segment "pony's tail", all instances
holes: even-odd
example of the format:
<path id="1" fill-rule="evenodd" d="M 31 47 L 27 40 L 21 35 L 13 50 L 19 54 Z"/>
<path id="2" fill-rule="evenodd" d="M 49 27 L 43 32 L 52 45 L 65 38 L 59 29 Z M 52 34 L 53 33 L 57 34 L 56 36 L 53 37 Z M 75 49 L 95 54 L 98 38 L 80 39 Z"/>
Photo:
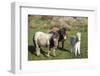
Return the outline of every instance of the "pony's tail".
<path id="1" fill-rule="evenodd" d="M 35 35 L 33 35 L 33 44 L 35 48 L 36 46 L 35 41 L 34 37 L 35 39 Z"/>

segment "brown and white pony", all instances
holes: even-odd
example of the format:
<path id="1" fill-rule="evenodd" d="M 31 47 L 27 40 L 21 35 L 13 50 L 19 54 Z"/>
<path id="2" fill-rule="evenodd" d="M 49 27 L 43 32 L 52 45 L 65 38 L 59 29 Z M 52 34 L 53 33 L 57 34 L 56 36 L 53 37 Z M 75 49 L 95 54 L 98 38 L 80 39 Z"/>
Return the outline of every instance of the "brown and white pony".
<path id="1" fill-rule="evenodd" d="M 57 50 L 55 50 L 57 47 L 58 46 L 58 42 L 59 36 L 57 32 L 51 32 L 47 33 L 41 32 L 36 32 L 34 36 L 34 41 L 33 39 L 36 49 L 36 53 L 38 57 L 40 55 L 40 51 L 41 47 L 47 47 L 48 49 L 48 55 L 47 56 L 49 57 L 52 49 L 53 52 L 53 55 L 56 56 L 55 51 Z"/>

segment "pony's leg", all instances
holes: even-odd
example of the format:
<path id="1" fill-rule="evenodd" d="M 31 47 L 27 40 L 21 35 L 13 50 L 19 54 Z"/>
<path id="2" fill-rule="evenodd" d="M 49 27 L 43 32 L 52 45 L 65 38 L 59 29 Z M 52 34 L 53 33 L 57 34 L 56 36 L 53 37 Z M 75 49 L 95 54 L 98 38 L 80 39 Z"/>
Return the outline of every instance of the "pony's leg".
<path id="1" fill-rule="evenodd" d="M 51 49 L 48 45 L 48 52 L 47 56 L 50 57 Z"/>
<path id="2" fill-rule="evenodd" d="M 38 47 L 36 47 L 36 53 L 38 57 L 40 54 L 40 48 Z"/>
<path id="3" fill-rule="evenodd" d="M 53 56 L 56 56 L 55 50 L 56 51 L 54 47 L 53 50 Z"/>
<path id="4" fill-rule="evenodd" d="M 49 48 L 47 56 L 50 57 L 50 54 L 51 52 Z"/>
<path id="5" fill-rule="evenodd" d="M 62 48 L 64 48 L 64 39 L 62 42 Z"/>
<path id="6" fill-rule="evenodd" d="M 47 48 L 48 46 L 48 52 L 47 56 L 50 57 L 51 50 L 49 40 L 47 40 L 47 46 L 48 44 Z"/>
<path id="7" fill-rule="evenodd" d="M 36 40 L 35 42 L 36 46 L 36 53 L 38 57 L 40 54 L 40 49 L 38 44 Z"/>
<path id="8" fill-rule="evenodd" d="M 60 44 L 59 40 L 58 42 L 58 44 L 57 48 L 59 48 Z"/>

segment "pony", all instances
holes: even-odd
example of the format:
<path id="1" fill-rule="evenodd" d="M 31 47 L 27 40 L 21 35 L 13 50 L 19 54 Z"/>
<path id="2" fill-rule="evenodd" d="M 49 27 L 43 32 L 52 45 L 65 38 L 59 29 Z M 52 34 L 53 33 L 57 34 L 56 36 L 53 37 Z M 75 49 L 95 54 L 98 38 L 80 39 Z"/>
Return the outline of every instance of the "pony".
<path id="1" fill-rule="evenodd" d="M 53 56 L 56 56 L 55 52 L 56 50 L 55 51 L 56 47 L 57 49 L 59 36 L 57 32 L 52 32 L 52 31 L 48 33 L 40 32 L 41 31 L 37 32 L 36 32 L 33 38 L 33 42 L 35 45 L 36 51 L 36 55 L 39 56 L 40 56 L 40 51 L 41 47 L 47 47 L 48 48 L 48 52 L 47 56 L 49 57 L 52 49 L 53 53 Z"/>
<path id="2" fill-rule="evenodd" d="M 67 39 L 68 35 L 66 31 L 67 31 L 67 28 L 66 27 L 62 27 L 58 28 L 59 27 L 53 27 L 51 30 L 54 32 L 58 32 L 59 36 L 58 45 L 58 49 L 59 47 L 60 42 L 61 44 L 61 48 L 64 48 L 64 41 Z"/>

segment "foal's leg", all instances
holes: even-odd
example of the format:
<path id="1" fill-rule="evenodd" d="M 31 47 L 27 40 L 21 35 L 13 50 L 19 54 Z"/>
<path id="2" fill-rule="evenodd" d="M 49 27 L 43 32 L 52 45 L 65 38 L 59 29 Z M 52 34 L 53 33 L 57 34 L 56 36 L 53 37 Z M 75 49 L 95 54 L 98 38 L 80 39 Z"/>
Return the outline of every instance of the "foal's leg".
<path id="1" fill-rule="evenodd" d="M 77 48 L 79 56 L 80 54 L 80 44 L 78 44 L 78 48 Z"/>
<path id="2" fill-rule="evenodd" d="M 71 45 L 71 53 L 75 50 L 73 45 Z"/>
<path id="3" fill-rule="evenodd" d="M 75 48 L 75 56 L 77 56 L 77 50 L 78 50 L 76 45 Z"/>

